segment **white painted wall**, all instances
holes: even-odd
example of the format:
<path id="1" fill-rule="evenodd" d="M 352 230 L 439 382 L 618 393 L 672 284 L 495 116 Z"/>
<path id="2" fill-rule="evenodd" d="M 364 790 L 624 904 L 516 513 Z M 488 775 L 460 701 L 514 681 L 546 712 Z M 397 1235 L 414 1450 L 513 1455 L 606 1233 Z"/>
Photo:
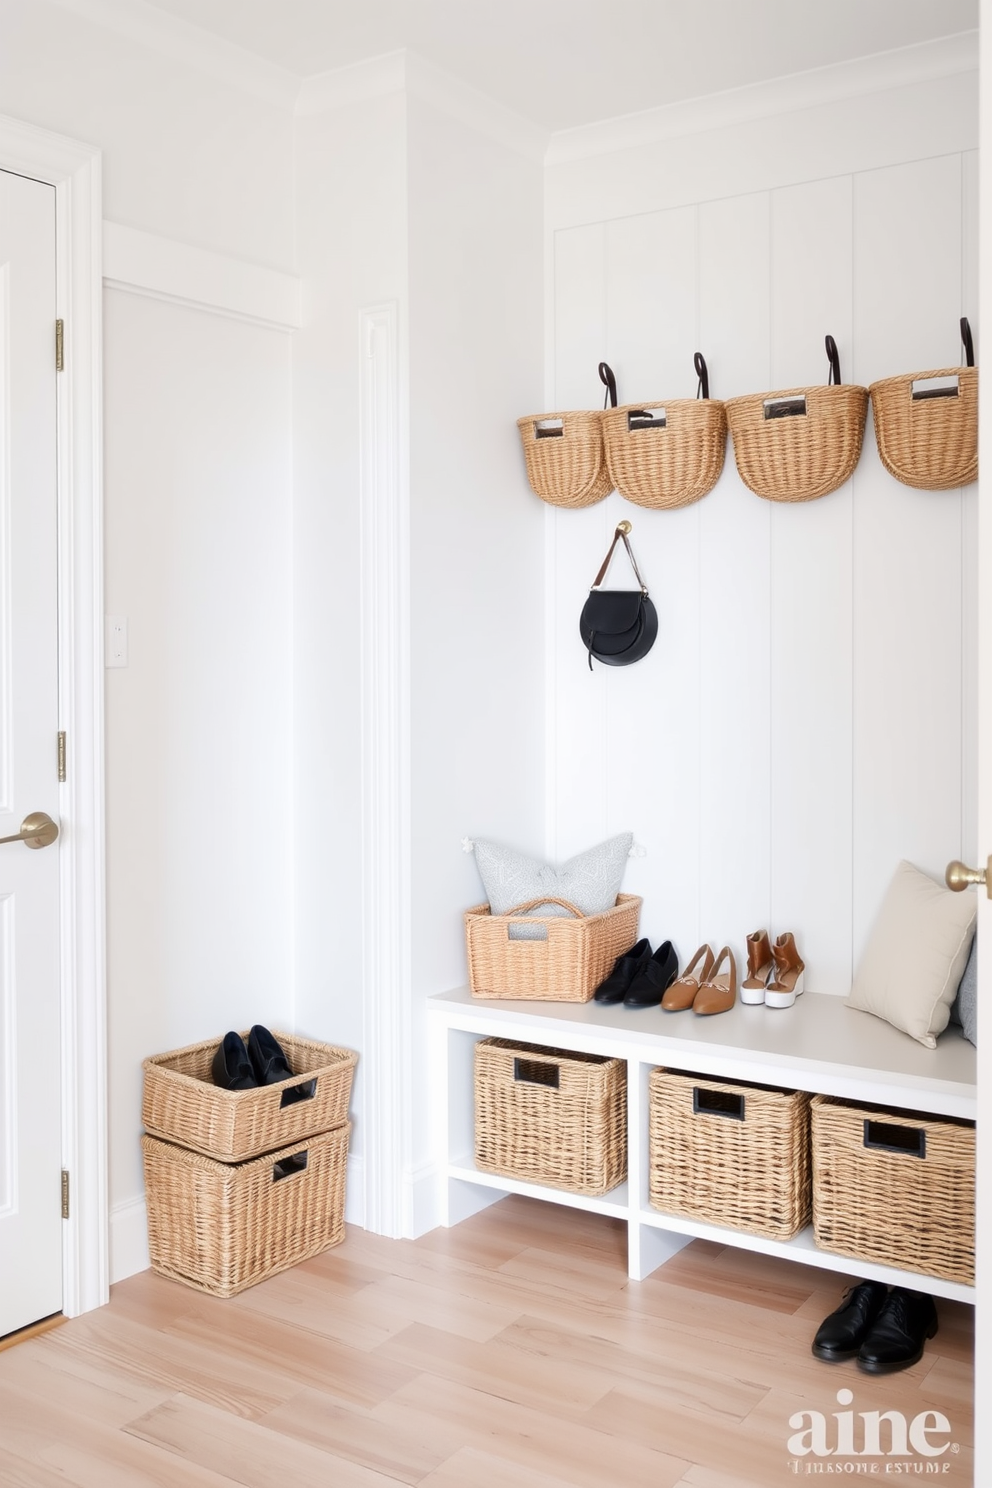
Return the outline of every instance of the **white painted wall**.
<path id="1" fill-rule="evenodd" d="M 317 1038 L 363 1050 L 362 838 L 361 655 L 359 372 L 359 313 L 364 306 L 394 302 L 398 308 L 405 390 L 408 269 L 406 103 L 401 91 L 299 119 L 297 136 L 298 262 L 305 286 L 304 326 L 294 339 L 294 529 L 296 696 L 294 722 L 295 800 L 299 825 L 295 847 L 296 1016 L 299 1029 Z M 357 1190 L 364 1144 L 364 1072 L 360 1060 L 354 1088 L 351 1170 Z"/>
<path id="2" fill-rule="evenodd" d="M 865 452 L 852 481 L 834 495 L 796 507 L 759 500 L 740 483 L 731 455 L 718 487 L 698 504 L 675 512 L 644 511 L 614 496 L 585 512 L 549 511 L 550 660 L 549 713 L 558 734 L 549 751 L 550 851 L 561 858 L 617 830 L 632 828 L 648 855 L 632 862 L 624 886 L 645 896 L 642 930 L 657 941 L 671 936 L 684 961 L 702 940 L 744 948 L 745 934 L 759 927 L 796 932 L 814 990 L 843 993 L 889 877 L 901 856 L 939 877 L 948 859 L 973 853 L 975 809 L 975 492 L 933 494 L 900 486 L 880 468 L 869 421 Z M 714 397 L 826 381 L 823 334 L 836 336 L 845 380 L 867 383 L 886 374 L 959 362 L 958 317 L 976 319 L 977 77 L 973 72 L 810 108 L 799 95 L 787 112 L 548 168 L 553 345 L 549 407 L 596 406 L 596 361 L 605 356 L 617 373 L 621 401 L 693 396 L 692 352 L 705 352 Z M 589 671 L 576 631 L 578 614 L 616 520 L 631 519 L 635 552 L 660 612 L 660 637 L 651 655 L 635 668 Z"/>
<path id="3" fill-rule="evenodd" d="M 465 980 L 463 911 L 481 897 L 474 859 L 459 850 L 464 836 L 487 836 L 539 852 L 543 829 L 543 512 L 526 487 L 521 452 L 512 435 L 516 416 L 539 403 L 543 365 L 542 270 L 543 171 L 539 159 L 449 115 L 414 91 L 409 108 L 410 331 L 411 808 L 414 1126 L 409 1157 L 413 1190 L 428 1158 L 424 997 Z M 415 1229 L 436 1222 L 416 1199 Z"/>
<path id="4" fill-rule="evenodd" d="M 105 298 L 106 601 L 109 612 L 127 615 L 130 625 L 130 665 L 107 673 L 107 723 L 110 1183 L 115 1275 L 142 1265 L 140 1058 L 256 1018 L 286 1027 L 293 1017 L 290 835 L 292 695 L 290 338 L 286 333 L 144 295 L 109 290 Z M 0 112 L 103 148 L 104 215 L 140 235 L 110 234 L 114 272 L 125 279 L 136 262 L 176 258 L 165 239 L 284 271 L 293 268 L 292 110 L 178 58 L 100 28 L 48 0 L 4 0 L 0 49 Z M 192 267 L 209 284 L 217 261 L 192 255 Z M 232 277 L 253 285 L 251 270 Z M 280 292 L 285 281 L 261 275 Z"/>

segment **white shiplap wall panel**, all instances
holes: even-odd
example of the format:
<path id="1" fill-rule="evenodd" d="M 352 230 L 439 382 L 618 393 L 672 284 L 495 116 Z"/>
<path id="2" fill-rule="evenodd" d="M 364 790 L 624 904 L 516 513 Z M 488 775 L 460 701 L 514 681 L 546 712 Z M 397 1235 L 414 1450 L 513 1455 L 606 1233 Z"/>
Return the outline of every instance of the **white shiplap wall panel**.
<path id="1" fill-rule="evenodd" d="M 699 520 L 697 507 L 665 512 L 646 510 L 615 495 L 609 505 L 610 527 L 623 517 L 632 522 L 631 543 L 659 613 L 659 640 L 639 666 L 607 670 L 608 830 L 633 830 L 648 856 L 631 860 L 625 887 L 645 896 L 642 929 L 656 943 L 674 936 L 684 945 L 698 934 L 699 711 L 698 620 Z M 697 345 L 697 213 L 694 207 L 610 223 L 608 243 L 608 339 L 610 360 L 617 372 L 621 402 L 693 397 L 696 383 L 692 357 Z M 611 582 L 627 588 L 633 581 L 625 558 L 615 567 Z"/>
<path id="2" fill-rule="evenodd" d="M 770 577 L 771 722 L 770 737 L 772 934 L 791 930 L 815 976 L 816 991 L 847 992 L 850 982 L 852 871 L 851 799 L 852 777 L 852 490 L 850 482 L 836 492 L 810 503 L 772 505 Z M 848 176 L 775 191 L 772 195 L 771 260 L 772 385 L 779 389 L 826 381 L 825 333 L 832 333 L 839 347 L 842 377 L 850 380 L 852 321 L 852 183 Z"/>
<path id="3" fill-rule="evenodd" d="M 548 737 L 556 741 L 550 757 L 549 795 L 553 798 L 549 852 L 563 858 L 605 836 L 606 729 L 605 678 L 588 673 L 578 634 L 578 614 L 606 546 L 603 503 L 589 508 L 561 511 L 549 507 L 548 538 L 554 565 L 549 568 L 548 628 L 551 668 Z M 603 390 L 597 374 L 598 363 L 605 358 L 607 339 L 606 310 L 607 282 L 605 226 L 597 224 L 556 234 L 554 252 L 555 274 L 555 408 L 563 410 L 601 407 Z"/>
<path id="4" fill-rule="evenodd" d="M 878 463 L 870 419 L 865 453 L 851 484 L 826 499 L 796 506 L 763 502 L 742 487 L 729 448 L 727 469 L 712 495 L 682 512 L 642 511 L 614 495 L 595 509 L 552 515 L 553 631 L 549 706 L 559 733 L 549 761 L 553 801 L 549 849 L 562 856 L 628 826 L 648 850 L 629 865 L 625 887 L 646 896 L 642 931 L 675 940 L 684 961 L 701 938 L 731 941 L 742 955 L 749 929 L 796 930 L 815 990 L 844 993 L 887 881 L 902 855 L 939 877 L 947 858 L 968 847 L 974 807 L 974 493 L 918 493 L 893 481 Z M 702 180 L 696 206 L 623 217 L 556 233 L 556 363 L 559 407 L 588 405 L 595 360 L 605 354 L 618 370 L 621 400 L 691 392 L 690 351 L 704 350 L 715 397 L 821 381 L 827 373 L 822 338 L 828 329 L 838 341 L 846 381 L 958 362 L 957 319 L 965 311 L 976 321 L 977 170 L 974 155 L 957 153 L 718 199 Z M 633 542 L 662 619 L 656 650 L 637 667 L 589 674 L 574 637 L 578 608 L 619 517 L 634 522 Z"/>
<path id="5" fill-rule="evenodd" d="M 962 825 L 961 832 L 962 858 L 969 863 L 977 863 L 978 781 L 978 640 L 979 612 L 978 572 L 975 557 L 978 551 L 978 485 L 974 483 L 962 492 Z M 962 260 L 963 272 L 961 313 L 969 318 L 975 344 L 976 363 L 980 363 L 980 339 L 978 283 L 979 199 L 978 151 L 972 150 L 962 156 L 963 224 Z"/>
<path id="6" fill-rule="evenodd" d="M 854 479 L 854 856 L 854 962 L 858 958 L 894 866 L 903 857 L 939 878 L 948 859 L 960 854 L 962 795 L 961 495 L 919 491 L 896 482 L 882 468 L 870 437 Z M 961 157 L 950 156 L 859 175 L 854 182 L 854 286 L 856 366 L 859 377 L 870 378 L 957 363 L 961 293 Z"/>
<path id="7" fill-rule="evenodd" d="M 739 480 L 728 449 L 728 463 L 714 491 L 699 503 L 700 551 L 696 600 L 700 626 L 700 812 L 700 937 L 718 947 L 726 941 L 741 951 L 746 934 L 769 920 L 770 854 L 769 714 L 771 695 L 769 628 L 770 590 L 769 547 L 770 506 L 750 493 Z M 711 366 L 711 391 L 718 397 L 769 387 L 770 368 L 769 240 L 770 202 L 767 192 L 706 204 L 700 208 L 700 344 Z"/>

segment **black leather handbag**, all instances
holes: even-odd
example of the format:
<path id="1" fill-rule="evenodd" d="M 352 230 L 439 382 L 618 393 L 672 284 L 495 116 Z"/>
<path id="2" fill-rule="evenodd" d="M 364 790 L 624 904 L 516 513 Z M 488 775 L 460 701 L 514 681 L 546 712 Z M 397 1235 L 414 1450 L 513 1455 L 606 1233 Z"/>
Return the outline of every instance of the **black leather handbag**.
<path id="1" fill-rule="evenodd" d="M 581 612 L 579 627 L 582 641 L 587 649 L 590 671 L 594 657 L 606 665 L 625 666 L 640 660 L 650 651 L 658 632 L 657 612 L 639 572 L 627 535 L 631 529 L 630 522 L 622 521 L 617 526 L 611 546 L 602 564 Z M 600 588 L 617 544 L 622 539 L 640 588 L 636 590 L 604 590 Z"/>

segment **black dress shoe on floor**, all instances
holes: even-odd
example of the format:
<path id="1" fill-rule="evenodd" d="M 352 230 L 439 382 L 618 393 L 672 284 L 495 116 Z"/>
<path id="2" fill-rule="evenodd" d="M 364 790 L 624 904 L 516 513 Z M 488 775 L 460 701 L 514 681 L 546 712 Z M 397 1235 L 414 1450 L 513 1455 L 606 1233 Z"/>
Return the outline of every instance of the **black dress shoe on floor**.
<path id="1" fill-rule="evenodd" d="M 678 959 L 670 941 L 665 941 L 644 964 L 643 968 L 634 978 L 624 999 L 624 1007 L 637 1009 L 658 1006 L 665 991 L 678 974 Z"/>
<path id="2" fill-rule="evenodd" d="M 884 1284 L 872 1281 L 864 1281 L 849 1289 L 840 1306 L 825 1319 L 818 1329 L 812 1345 L 812 1352 L 817 1357 L 830 1363 L 845 1360 L 856 1355 L 888 1298 L 888 1289 Z"/>
<path id="3" fill-rule="evenodd" d="M 626 995 L 635 976 L 640 972 L 651 957 L 650 942 L 646 938 L 639 941 L 628 951 L 618 957 L 611 972 L 595 991 L 593 1000 L 602 1004 L 610 1005 L 621 1002 Z"/>
<path id="4" fill-rule="evenodd" d="M 859 1369 L 869 1373 L 887 1373 L 907 1368 L 921 1358 L 926 1340 L 936 1335 L 938 1324 L 935 1304 L 931 1295 L 894 1286 L 859 1351 L 857 1361 Z"/>
<path id="5" fill-rule="evenodd" d="M 293 1073 L 282 1047 L 268 1029 L 261 1025 L 254 1025 L 250 1030 L 248 1042 L 248 1052 L 258 1085 L 270 1085 L 292 1077 Z"/>
<path id="6" fill-rule="evenodd" d="M 234 1030 L 226 1034 L 215 1054 L 212 1064 L 212 1078 L 215 1085 L 228 1090 L 240 1090 L 256 1088 L 259 1083 L 247 1048 L 241 1035 Z"/>

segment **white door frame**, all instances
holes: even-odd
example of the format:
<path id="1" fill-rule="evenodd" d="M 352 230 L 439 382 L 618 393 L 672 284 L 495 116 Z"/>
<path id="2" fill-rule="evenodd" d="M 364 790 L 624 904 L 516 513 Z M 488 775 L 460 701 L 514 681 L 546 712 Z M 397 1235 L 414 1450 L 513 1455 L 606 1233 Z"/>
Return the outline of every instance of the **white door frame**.
<path id="1" fill-rule="evenodd" d="M 70 1179 L 70 1207 L 63 1238 L 63 1313 L 72 1317 L 105 1303 L 109 1296 L 105 911 L 103 637 L 102 366 L 102 242 L 101 153 L 97 148 L 0 116 L 0 168 L 52 184 L 56 193 L 57 271 L 56 314 L 65 323 L 65 369 L 57 378 L 59 725 L 67 734 L 67 779 L 60 787 L 60 904 L 62 1164 Z"/>

